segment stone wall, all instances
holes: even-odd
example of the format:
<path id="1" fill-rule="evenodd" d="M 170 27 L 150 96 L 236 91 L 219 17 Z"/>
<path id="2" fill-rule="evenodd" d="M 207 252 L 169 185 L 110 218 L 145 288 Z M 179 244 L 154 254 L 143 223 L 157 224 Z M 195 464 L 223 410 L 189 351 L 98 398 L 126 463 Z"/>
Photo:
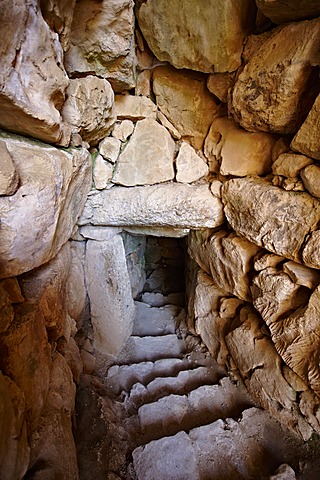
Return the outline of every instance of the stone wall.
<path id="1" fill-rule="evenodd" d="M 140 271 L 134 258 L 143 247 L 143 236 L 188 237 L 188 327 L 200 337 L 214 357 L 236 377 L 241 377 L 253 397 L 277 418 L 287 423 L 306 440 L 314 431 L 320 434 L 319 399 L 320 394 L 319 345 L 320 232 L 319 45 L 320 35 L 319 2 L 244 1 L 220 0 L 208 7 L 206 2 L 155 1 L 95 0 L 7 1 L 1 5 L 2 20 L 0 132 L 0 290 L 1 308 L 0 337 L 0 477 L 7 480 L 42 478 L 78 479 L 78 471 L 72 426 L 76 385 L 81 376 L 103 368 L 109 357 L 118 353 L 131 332 L 134 309 L 132 286 L 139 291 Z"/>

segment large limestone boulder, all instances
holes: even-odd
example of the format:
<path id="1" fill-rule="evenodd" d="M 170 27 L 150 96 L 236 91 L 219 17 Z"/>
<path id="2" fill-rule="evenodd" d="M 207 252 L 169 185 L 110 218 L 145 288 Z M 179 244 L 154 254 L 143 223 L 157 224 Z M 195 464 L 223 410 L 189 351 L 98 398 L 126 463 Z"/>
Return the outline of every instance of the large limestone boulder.
<path id="1" fill-rule="evenodd" d="M 205 72 L 223 72 L 236 70 L 241 65 L 241 55 L 243 42 L 255 19 L 256 6 L 253 0 L 246 0 L 240 3 L 232 0 L 218 0 L 209 3 L 205 0 L 196 1 L 192 0 L 181 2 L 177 0 L 148 0 L 142 3 L 137 15 L 139 26 L 149 46 L 157 58 L 162 61 L 167 61 L 175 67 L 180 69 L 185 68 Z"/>
<path id="2" fill-rule="evenodd" d="M 106 80 L 88 74 L 85 78 L 73 79 L 71 80 L 67 90 L 67 98 L 61 113 L 64 123 L 64 136 L 63 140 L 65 145 L 69 146 L 70 137 L 74 134 L 80 134 L 83 140 L 87 142 L 91 145 L 97 145 L 101 139 L 105 137 L 115 122 L 116 118 L 113 108 L 114 102 L 114 94 L 110 83 Z"/>
<path id="3" fill-rule="evenodd" d="M 72 374 L 64 357 L 56 352 L 53 359 L 50 375 L 50 380 L 48 394 L 41 415 L 38 427 L 33 433 L 30 439 L 31 451 L 31 455 L 29 467 L 34 473 L 35 477 L 42 476 L 42 478 L 63 478 L 66 480 L 76 480 L 79 476 L 77 461 L 76 450 L 72 430 L 72 418 L 74 411 L 74 407 L 76 388 L 72 378 Z"/>
<path id="4" fill-rule="evenodd" d="M 23 413 L 27 423 L 27 430 L 28 436 L 36 428 L 48 392 L 49 384 L 49 378 L 51 366 L 51 348 L 49 344 L 44 319 L 37 307 L 25 302 L 15 308 L 15 320 L 5 334 L 0 337 L 0 368 L 3 373 L 14 381 L 21 391 L 24 396 L 25 404 Z"/>
<path id="5" fill-rule="evenodd" d="M 189 235 L 188 252 L 192 259 L 196 261 L 201 268 L 210 274 L 215 284 L 225 291 L 234 295 L 241 299 L 250 301 L 251 297 L 250 288 L 251 278 L 250 274 L 253 266 L 253 257 L 258 253 L 259 249 L 256 245 L 241 237 L 237 236 L 234 232 L 230 234 L 223 229 L 211 235 L 209 233 L 193 232 Z"/>
<path id="6" fill-rule="evenodd" d="M 1 63 L 0 82 L 1 91 L 0 98 L 0 127 L 5 129 L 35 137 L 47 142 L 55 143 L 60 139 L 62 132 L 62 124 L 59 111 L 63 105 L 65 89 L 69 83 L 63 65 L 63 52 L 58 40 L 58 35 L 52 32 L 43 18 L 37 0 L 28 1 L 20 0 L 13 2 L 6 0 L 1 3 L 1 35 L 2 39 L 0 50 Z"/>
<path id="7" fill-rule="evenodd" d="M 15 193 L 18 187 L 19 179 L 18 175 L 9 152 L 4 141 L 0 141 L 0 162 L 1 166 L 0 175 L 0 195 L 11 195 Z"/>
<path id="8" fill-rule="evenodd" d="M 119 157 L 113 178 L 113 182 L 120 185 L 129 186 L 154 184 L 163 182 L 174 179 L 174 171 L 173 164 L 175 149 L 175 143 L 167 130 L 153 119 L 145 119 L 137 122 L 134 132 L 129 142 Z"/>
<path id="9" fill-rule="evenodd" d="M 129 120 L 134 121 L 141 120 L 145 118 L 151 118 L 156 120 L 157 114 L 157 106 L 153 103 L 151 99 L 147 97 L 134 95 L 119 95 L 115 95 L 115 113 L 118 120 Z M 132 132 L 133 128 L 129 126 L 127 122 L 126 126 Z M 120 136 L 116 134 L 116 138 Z M 124 128 L 125 124 L 121 127 Z"/>
<path id="10" fill-rule="evenodd" d="M 26 426 L 24 416 L 24 398 L 22 393 L 14 382 L 9 378 L 5 376 L 0 371 L 0 428 L 1 432 L 0 441 L 0 477 L 4 479 L 13 480 L 23 478 L 27 469 L 29 461 L 29 449 L 26 432 Z"/>
<path id="11" fill-rule="evenodd" d="M 261 246 L 274 253 L 300 262 L 300 250 L 311 231 L 316 230 L 320 217 L 320 202 L 310 195 L 304 192 L 289 192 L 273 186 L 263 179 L 247 178 L 235 178 L 226 182 L 222 188 L 222 198 L 225 205 L 224 212 L 230 224 L 235 231 L 257 245 Z M 305 263 L 311 267 L 320 268 L 320 263 L 311 265 Z"/>
<path id="12" fill-rule="evenodd" d="M 88 197 L 80 222 L 81 226 L 87 224 L 111 226 L 138 226 L 192 228 L 214 228 L 222 224 L 224 220 L 223 208 L 220 199 L 213 196 L 207 185 L 166 184 L 164 185 L 145 186 L 132 188 L 118 187 L 95 193 Z"/>
<path id="13" fill-rule="evenodd" d="M 319 0 L 256 0 L 257 5 L 263 14 L 272 20 L 272 22 L 278 24 L 311 18 L 320 16 L 320 4 Z"/>
<path id="14" fill-rule="evenodd" d="M 295 150 L 318 160 L 320 160 L 320 141 L 319 137 L 320 121 L 320 94 L 316 100 L 306 119 L 297 133 L 291 143 L 291 147 Z"/>
<path id="15" fill-rule="evenodd" d="M 67 50 L 69 43 L 69 38 L 73 16 L 76 0 L 40 0 L 41 11 L 44 18 L 52 30 L 58 34 L 60 42 L 64 50 Z"/>
<path id="16" fill-rule="evenodd" d="M 155 92 L 157 106 L 178 131 L 183 138 L 190 143 L 197 150 L 201 149 L 210 126 L 213 120 L 219 113 L 219 108 L 214 98 L 206 88 L 206 79 L 202 74 L 183 71 L 181 72 L 169 67 L 159 67 L 154 70 L 153 80 L 154 94 Z"/>
<path id="17" fill-rule="evenodd" d="M 270 172 L 272 160 L 272 149 L 276 140 L 269 134 L 260 132 L 256 133 L 248 132 L 242 129 L 234 122 L 226 117 L 221 117 L 214 120 L 212 124 L 207 138 L 205 144 L 208 150 L 212 152 L 220 162 L 220 173 L 223 175 L 245 176 L 250 175 L 263 175 Z"/>
<path id="18" fill-rule="evenodd" d="M 320 61 L 319 45 L 320 37 L 320 19 L 295 23 L 275 29 L 273 33 L 252 56 L 238 78 L 232 94 L 232 105 L 235 117 L 243 127 L 250 131 L 267 131 L 284 134 L 295 133 L 300 126 L 304 116 L 311 107 L 314 97 L 312 85 L 316 82 L 312 82 L 312 66 L 318 65 Z"/>
<path id="19" fill-rule="evenodd" d="M 20 180 L 19 188 L 13 196 L 0 198 L 1 226 L 1 237 L 0 256 L 1 262 L 0 277 L 8 277 L 15 276 L 33 269 L 47 262 L 55 256 L 62 246 L 70 237 L 77 220 L 82 210 L 86 197 L 91 185 L 91 175 L 90 156 L 87 150 L 81 149 L 60 150 L 56 148 L 20 137 L 0 132 L 1 139 L 5 142 L 19 176 Z"/>
<path id="20" fill-rule="evenodd" d="M 122 348 L 132 332 L 133 322 L 135 314 L 135 308 L 131 293 L 131 286 L 126 264 L 126 259 L 124 246 L 120 235 L 115 234 L 110 240 L 100 241 L 90 240 L 87 242 L 86 257 L 86 281 L 90 302 L 91 318 L 94 335 L 94 347 L 100 352 L 104 354 L 117 355 Z"/>
<path id="21" fill-rule="evenodd" d="M 77 74 L 94 74 L 99 77 L 109 80 L 115 91 L 129 90 L 135 86 L 135 62 L 134 39 L 134 15 L 133 10 L 134 4 L 133 0 L 104 0 L 97 2 L 93 0 L 81 0 L 76 3 L 70 41 L 71 45 L 66 54 L 65 60 L 66 70 L 71 76 Z"/>

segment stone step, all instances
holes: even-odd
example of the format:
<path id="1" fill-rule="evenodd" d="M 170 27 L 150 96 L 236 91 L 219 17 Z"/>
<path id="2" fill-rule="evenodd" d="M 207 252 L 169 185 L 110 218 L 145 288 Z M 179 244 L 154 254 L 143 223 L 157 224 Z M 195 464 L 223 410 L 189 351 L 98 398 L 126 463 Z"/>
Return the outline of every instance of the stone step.
<path id="1" fill-rule="evenodd" d="M 105 382 L 108 391 L 118 396 L 122 391 L 129 392 L 134 384 L 138 384 L 146 385 L 156 378 L 170 376 L 168 377 L 175 376 L 181 371 L 196 368 L 199 364 L 199 360 L 196 364 L 191 358 L 166 358 L 151 362 L 144 362 L 127 365 L 114 365 L 109 368 Z"/>
<path id="2" fill-rule="evenodd" d="M 176 329 L 175 323 L 175 319 L 180 312 L 180 308 L 176 306 L 172 305 L 161 307 L 151 307 L 145 303 L 135 301 L 136 312 L 132 334 L 133 336 L 156 336 L 161 335 L 174 334 Z"/>
<path id="3" fill-rule="evenodd" d="M 159 307 L 167 305 L 176 305 L 182 307 L 185 305 L 185 292 L 172 293 L 166 296 L 160 293 L 146 292 L 141 295 L 141 301 L 153 307 Z"/>
<path id="4" fill-rule="evenodd" d="M 125 404 L 128 414 L 132 415 L 138 408 L 144 404 L 155 402 L 161 398 L 173 394 L 183 395 L 203 385 L 212 385 L 218 383 L 220 379 L 224 376 L 224 371 L 217 365 L 209 367 L 200 366 L 190 370 L 181 370 L 176 376 L 158 377 L 155 378 L 147 384 L 135 383 L 130 391 L 130 393 L 125 400 Z"/>
<path id="5" fill-rule="evenodd" d="M 138 414 L 132 417 L 128 421 L 128 428 L 131 435 L 132 442 L 137 445 L 149 442 L 167 435 L 173 435 L 182 430 L 189 430 L 197 426 L 208 424 L 219 418 L 235 417 L 239 417 L 244 409 L 252 406 L 252 402 L 249 398 L 245 389 L 242 385 L 234 385 L 229 378 L 225 376 L 217 385 L 206 385 L 196 388 L 186 395 L 181 395 L 171 394 L 162 398 L 155 402 L 143 405 L 138 410 Z"/>
<path id="6" fill-rule="evenodd" d="M 268 413 L 256 408 L 249 408 L 242 412 L 242 417 L 239 421 L 229 418 L 219 419 L 210 424 L 192 429 L 189 433 L 185 431 L 180 431 L 173 436 L 168 436 L 139 447 L 133 451 L 133 466 L 137 480 L 161 480 L 165 479 L 178 480 L 201 480 L 205 479 L 236 480 L 268 478 L 276 471 L 281 464 L 295 463 L 295 457 L 299 454 L 298 445 L 289 444 L 290 440 L 283 428 Z M 287 472 L 288 476 L 280 478 L 296 479 L 293 469 L 287 465 L 282 470 Z"/>
<path id="7" fill-rule="evenodd" d="M 117 364 L 127 364 L 138 363 L 148 361 L 154 361 L 165 358 L 181 358 L 186 349 L 185 342 L 177 337 L 175 334 L 167 334 L 169 335 L 157 336 L 147 336 L 143 337 L 135 336 L 131 336 L 117 358 Z"/>

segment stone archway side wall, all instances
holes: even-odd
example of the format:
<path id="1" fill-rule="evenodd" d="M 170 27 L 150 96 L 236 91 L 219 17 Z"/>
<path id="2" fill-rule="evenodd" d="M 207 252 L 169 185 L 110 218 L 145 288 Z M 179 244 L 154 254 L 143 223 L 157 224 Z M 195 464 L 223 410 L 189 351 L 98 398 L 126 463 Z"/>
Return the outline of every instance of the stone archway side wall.
<path id="1" fill-rule="evenodd" d="M 103 354 L 115 354 L 130 333 L 134 311 L 121 231 L 135 235 L 188 236 L 188 326 L 201 338 L 215 358 L 243 381 L 259 403 L 305 438 L 320 432 L 319 405 L 320 386 L 319 355 L 320 222 L 319 59 L 320 22 L 318 2 L 294 2 L 294 10 L 281 1 L 246 0 L 241 10 L 235 1 L 200 2 L 152 1 L 107 0 L 55 0 L 48 2 L 32 0 L 2 1 L 0 97 L 0 393 L 0 478 L 15 480 L 39 474 L 73 480 L 79 477 L 72 428 L 76 385 L 103 364 Z"/>

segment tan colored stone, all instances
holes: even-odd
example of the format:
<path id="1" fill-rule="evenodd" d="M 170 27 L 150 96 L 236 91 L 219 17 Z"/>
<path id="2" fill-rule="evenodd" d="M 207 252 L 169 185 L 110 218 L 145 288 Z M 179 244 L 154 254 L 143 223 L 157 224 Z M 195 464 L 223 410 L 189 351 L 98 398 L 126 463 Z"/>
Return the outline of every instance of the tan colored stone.
<path id="1" fill-rule="evenodd" d="M 292 281 L 299 285 L 304 286 L 313 290 L 319 285 L 320 281 L 320 272 L 317 270 L 309 268 L 305 266 L 292 261 L 290 261 L 283 264 L 283 271 L 288 274 Z"/>
<path id="2" fill-rule="evenodd" d="M 136 95 L 150 97 L 152 92 L 151 88 L 151 84 L 152 72 L 149 70 L 143 70 L 137 77 L 135 92 Z"/>
<path id="3" fill-rule="evenodd" d="M 254 268 L 256 271 L 260 271 L 265 269 L 269 267 L 276 267 L 281 263 L 285 261 L 285 258 L 275 254 L 272 254 L 263 252 L 263 255 L 259 254 L 255 257 L 254 262 Z"/>
<path id="4" fill-rule="evenodd" d="M 272 166 L 272 173 L 275 175 L 279 175 L 287 177 L 298 177 L 302 169 L 308 165 L 313 164 L 312 160 L 304 155 L 300 155 L 291 153 L 283 153 L 275 161 Z"/>
<path id="5" fill-rule="evenodd" d="M 72 379 L 72 374 L 65 359 L 57 353 L 55 353 L 50 374 L 50 381 L 48 395 L 41 416 L 38 427 L 33 433 L 30 439 L 31 447 L 30 467 L 34 472 L 34 477 L 45 478 L 62 478 L 68 480 L 77 480 L 79 475 L 77 463 L 76 449 L 72 432 L 72 419 L 76 389 Z"/>
<path id="6" fill-rule="evenodd" d="M 5 142 L 0 141 L 0 195 L 13 195 L 17 191 L 19 180 L 19 178 L 9 152 L 8 151 Z"/>
<path id="7" fill-rule="evenodd" d="M 25 407 L 24 397 L 22 393 L 14 382 L 0 373 L 0 429 L 1 433 L 0 440 L 0 477 L 5 480 L 13 480 L 23 478 L 27 470 L 29 462 L 29 447 L 27 439 L 25 419 L 24 417 Z"/>
<path id="8" fill-rule="evenodd" d="M 69 39 L 71 27 L 76 0 L 40 0 L 41 11 L 44 18 L 52 30 L 58 34 L 60 42 L 65 52 L 69 48 Z"/>
<path id="9" fill-rule="evenodd" d="M 3 333 L 7 331 L 11 324 L 14 318 L 14 311 L 12 306 L 12 302 L 10 301 L 10 297 L 6 290 L 5 290 L 1 284 L 0 285 L 0 333 Z"/>
<path id="10" fill-rule="evenodd" d="M 317 231 L 312 232 L 308 235 L 307 240 L 302 250 L 302 257 L 303 263 L 312 268 L 320 268 L 320 230 L 315 230 Z"/>
<path id="11" fill-rule="evenodd" d="M 61 113 L 65 126 L 65 135 L 64 140 L 67 147 L 69 143 L 69 134 L 80 134 L 84 141 L 92 145 L 96 145 L 100 140 L 106 136 L 114 124 L 116 119 L 113 107 L 114 103 L 114 95 L 111 86 L 107 80 L 89 75 L 83 78 L 72 79 L 67 89 L 67 98 Z"/>
<path id="12" fill-rule="evenodd" d="M 101 190 L 106 188 L 111 181 L 113 174 L 114 166 L 103 158 L 99 153 L 94 160 L 93 169 L 93 179 L 96 190 Z"/>
<path id="13" fill-rule="evenodd" d="M 300 172 L 301 177 L 305 188 L 310 194 L 317 198 L 320 198 L 320 166 L 316 165 L 309 165 Z"/>
<path id="14" fill-rule="evenodd" d="M 108 191 L 104 190 L 88 197 L 80 222 L 82 226 L 90 223 L 94 225 L 117 226 L 164 227 L 185 228 L 214 228 L 222 224 L 224 220 L 222 204 L 219 198 L 213 196 L 206 185 L 190 185 L 174 184 L 158 185 L 131 188 L 119 187 L 114 187 Z"/>
<path id="15" fill-rule="evenodd" d="M 318 360 L 320 344 L 319 337 L 320 339 L 319 324 L 320 289 L 318 286 L 311 296 L 307 307 L 303 306 L 291 315 L 277 322 L 269 323 L 272 339 L 277 350 L 289 367 L 308 383 L 315 393 L 320 397 L 320 369 Z"/>
<path id="16" fill-rule="evenodd" d="M 127 270 L 124 247 L 120 235 L 116 235 L 109 241 L 101 241 L 99 242 L 92 240 L 87 241 L 86 258 L 86 282 L 90 301 L 91 319 L 93 327 L 94 337 L 94 345 L 97 350 L 105 354 L 117 355 L 124 345 L 131 333 L 135 314 L 135 309 L 131 293 L 131 288 L 129 276 Z"/>
<path id="17" fill-rule="evenodd" d="M 210 129 L 210 138 L 220 138 L 215 149 L 216 158 L 221 162 L 220 169 L 221 175 L 249 176 L 247 175 L 263 175 L 269 173 L 271 166 L 272 150 L 275 140 L 271 135 L 263 133 L 254 133 L 248 132 L 239 128 L 236 123 L 225 117 L 214 119 Z"/>
<path id="18" fill-rule="evenodd" d="M 150 185 L 174 179 L 174 171 L 173 164 L 175 149 L 175 143 L 166 129 L 154 120 L 150 119 L 145 119 L 137 122 L 134 132 L 127 145 L 119 157 L 112 180 L 114 183 L 127 186 L 144 185 Z"/>
<path id="19" fill-rule="evenodd" d="M 69 366 L 72 373 L 74 382 L 79 386 L 81 375 L 83 372 L 83 366 L 82 361 L 80 355 L 79 349 L 73 337 L 70 337 L 69 341 L 66 346 L 65 351 L 63 355 L 67 362 Z"/>
<path id="20" fill-rule="evenodd" d="M 228 101 L 228 92 L 233 86 L 235 82 L 235 74 L 226 72 L 224 73 L 213 73 L 208 76 L 207 85 L 208 90 L 213 94 L 220 100 L 225 103 L 229 102 Z"/>
<path id="21" fill-rule="evenodd" d="M 310 293 L 301 288 L 289 275 L 284 272 L 279 271 L 273 267 L 268 267 L 253 278 L 253 283 L 251 288 L 253 300 L 253 304 L 256 309 L 261 315 L 264 321 L 269 325 L 294 309 L 296 309 L 308 301 L 308 297 Z"/>
<path id="22" fill-rule="evenodd" d="M 312 65 L 319 65 L 320 58 L 318 46 L 320 39 L 320 20 L 316 20 L 294 23 L 275 29 L 273 34 L 264 43 L 261 47 L 251 58 L 237 79 L 232 95 L 232 104 L 235 118 L 245 128 L 250 131 L 267 131 L 285 134 L 295 133 L 301 124 L 301 120 L 310 107 L 310 85 L 308 85 L 312 72 Z"/>
<path id="23" fill-rule="evenodd" d="M 141 120 L 146 118 L 150 118 L 155 120 L 157 115 L 157 106 L 147 97 L 139 96 L 135 96 L 127 94 L 125 95 L 115 95 L 115 112 L 117 116 L 118 120 L 123 120 L 128 119 L 134 121 Z"/>
<path id="24" fill-rule="evenodd" d="M 104 0 L 97 2 L 93 0 L 81 0 L 76 2 L 70 40 L 71 45 L 65 57 L 66 70 L 72 76 L 76 74 L 93 74 L 110 82 L 115 91 L 129 90 L 135 86 L 135 63 L 134 40 L 134 25 L 133 0 Z"/>
<path id="25" fill-rule="evenodd" d="M 130 120 L 124 120 L 116 123 L 114 127 L 112 132 L 112 136 L 117 140 L 121 140 L 119 141 L 124 142 L 130 137 L 134 130 L 134 123 Z"/>
<path id="26" fill-rule="evenodd" d="M 0 198 L 1 226 L 1 237 L 0 256 L 1 262 L 0 277 L 8 277 L 15 276 L 33 269 L 49 261 L 54 257 L 73 232 L 74 226 L 81 211 L 87 194 L 91 186 L 91 172 L 90 157 L 88 151 L 84 149 L 77 149 L 63 150 L 13 135 L 2 133 L 0 137 L 4 141 L 11 155 L 20 178 L 20 186 L 16 194 L 9 197 Z"/>
<path id="27" fill-rule="evenodd" d="M 257 5 L 264 15 L 271 19 L 276 24 L 295 21 L 320 16 L 320 7 L 319 0 L 256 0 Z"/>
<path id="28" fill-rule="evenodd" d="M 251 300 L 250 286 L 251 282 L 251 271 L 253 264 L 253 259 L 259 250 L 257 246 L 253 244 L 241 237 L 237 236 L 234 232 L 230 234 L 223 229 L 211 235 L 209 233 L 193 232 L 189 235 L 188 252 L 192 259 L 196 261 L 201 268 L 211 275 L 215 284 L 225 291 L 232 294 L 243 300 Z"/>
<path id="29" fill-rule="evenodd" d="M 111 137 L 107 137 L 100 142 L 99 147 L 99 152 L 105 159 L 114 164 L 117 160 L 119 155 L 121 143 L 119 139 Z M 125 123 L 125 121 L 121 123 Z M 133 122 L 127 121 L 131 123 Z"/>
<path id="30" fill-rule="evenodd" d="M 140 235 L 160 237 L 175 238 L 179 238 L 186 237 L 190 233 L 190 229 L 185 228 L 185 229 L 181 228 L 169 227 L 140 227 L 130 226 L 132 227 L 125 226 L 124 229 L 127 232 L 134 235 Z"/>
<path id="31" fill-rule="evenodd" d="M 63 53 L 56 34 L 51 32 L 41 13 L 38 0 L 19 0 L 14 2 L 7 1 L 2 2 L 1 9 L 2 26 L 1 37 L 2 37 L 0 54 L 1 58 L 0 84 L 1 88 L 0 101 L 0 127 L 9 130 L 37 138 L 50 143 L 59 141 L 62 133 L 62 124 L 59 112 L 64 101 L 64 95 L 68 80 L 63 65 Z"/>
<path id="32" fill-rule="evenodd" d="M 85 242 L 77 242 L 73 241 L 71 244 L 71 263 L 66 284 L 66 300 L 68 313 L 70 317 L 79 322 L 84 311 L 86 303 L 86 292 L 84 272 Z"/>
<path id="33" fill-rule="evenodd" d="M 71 258 L 70 243 L 67 242 L 62 248 L 54 259 L 42 266 L 23 276 L 20 281 L 22 292 L 27 302 L 37 308 L 47 330 L 50 341 L 56 341 L 59 337 L 63 336 L 68 329 L 66 294 L 66 284 L 70 268 Z"/>
<path id="34" fill-rule="evenodd" d="M 257 245 L 261 246 L 274 253 L 299 262 L 300 258 L 300 250 L 309 232 L 316 228 L 320 219 L 320 202 L 305 192 L 287 192 L 271 185 L 266 180 L 249 178 L 227 180 L 222 189 L 222 198 L 225 206 L 224 211 L 229 223 L 235 231 Z M 306 263 L 310 267 L 320 268 L 320 265 L 310 265 Z"/>
<path id="35" fill-rule="evenodd" d="M 246 307 L 241 309 L 239 320 L 240 325 L 226 336 L 226 342 L 231 355 L 236 365 L 240 371 L 241 375 L 250 394 L 260 405 L 271 413 L 277 419 L 293 429 L 307 440 L 312 435 L 312 430 L 305 420 L 296 412 L 295 393 L 290 385 L 287 383 L 282 374 L 282 361 L 267 333 L 263 332 L 261 322 L 257 313 L 250 307 Z M 283 407 L 279 410 L 279 404 Z"/>
<path id="36" fill-rule="evenodd" d="M 175 67 L 180 69 L 185 68 L 205 72 L 217 72 L 234 71 L 240 66 L 242 46 L 244 40 L 255 18 L 255 5 L 252 1 L 246 0 L 239 4 L 231 0 L 218 0 L 209 4 L 204 0 L 196 2 L 189 0 L 182 3 L 177 0 L 162 0 L 154 1 L 149 0 L 143 2 L 138 12 L 138 20 L 139 26 L 149 46 L 157 58 L 162 61 L 167 61 Z"/>
<path id="37" fill-rule="evenodd" d="M 318 160 L 320 160 L 320 141 L 319 137 L 320 121 L 320 94 L 317 98 L 306 119 L 293 139 L 291 143 L 291 147 L 295 150 Z"/>
<path id="38" fill-rule="evenodd" d="M 202 74 L 183 71 L 181 72 L 172 68 L 166 67 L 159 67 L 154 70 L 153 79 L 153 86 L 157 105 L 160 110 L 179 132 L 182 138 L 190 143 L 197 150 L 201 149 L 210 126 L 213 120 L 219 113 L 219 108 L 214 98 L 206 88 L 206 78 Z"/>
<path id="39" fill-rule="evenodd" d="M 221 198 L 221 194 L 222 182 L 218 181 L 219 180 L 215 180 L 211 182 L 210 186 L 210 190 L 213 195 L 219 197 L 217 198 Z"/>
<path id="40" fill-rule="evenodd" d="M 169 131 L 173 138 L 177 139 L 178 141 L 181 137 L 181 135 L 179 132 L 174 126 L 165 116 L 162 112 L 158 111 L 157 114 L 157 118 L 164 127 Z"/>
<path id="41" fill-rule="evenodd" d="M 25 302 L 15 308 L 15 320 L 5 334 L 0 337 L 0 368 L 3 373 L 14 381 L 24 395 L 25 401 L 25 410 L 24 414 L 27 422 L 28 435 L 36 428 L 47 395 L 49 384 L 49 375 L 51 367 L 51 350 L 48 340 L 44 319 L 37 308 Z"/>
<path id="42" fill-rule="evenodd" d="M 206 163 L 203 158 L 198 155 L 192 146 L 185 142 L 182 142 L 179 151 L 178 155 L 176 159 L 176 169 L 177 167 L 176 179 L 178 182 L 185 183 L 191 183 L 198 180 L 204 176 L 208 175 L 209 171 L 208 167 Z"/>

